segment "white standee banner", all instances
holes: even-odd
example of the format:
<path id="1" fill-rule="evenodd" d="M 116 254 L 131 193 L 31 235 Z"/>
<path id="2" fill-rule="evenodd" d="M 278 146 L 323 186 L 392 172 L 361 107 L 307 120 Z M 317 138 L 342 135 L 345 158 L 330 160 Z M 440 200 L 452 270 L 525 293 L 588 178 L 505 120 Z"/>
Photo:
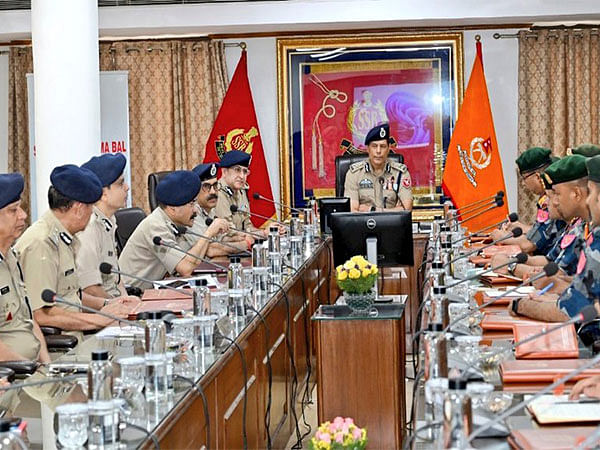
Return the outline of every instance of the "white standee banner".
<path id="1" fill-rule="evenodd" d="M 97 153 L 121 153 L 126 157 L 125 182 L 131 187 L 130 149 L 129 142 L 129 116 L 128 93 L 128 71 L 107 71 L 100 73 L 101 132 L 101 140 L 99 144 Z M 34 115 L 34 79 L 33 74 L 27 74 L 28 98 L 30 175 L 29 184 L 31 204 L 30 214 L 32 222 L 38 219 L 38 202 L 44 202 L 40 209 L 47 210 L 47 198 L 38 199 L 36 193 L 36 161 Z M 131 191 L 129 191 L 127 205 L 131 207 Z"/>

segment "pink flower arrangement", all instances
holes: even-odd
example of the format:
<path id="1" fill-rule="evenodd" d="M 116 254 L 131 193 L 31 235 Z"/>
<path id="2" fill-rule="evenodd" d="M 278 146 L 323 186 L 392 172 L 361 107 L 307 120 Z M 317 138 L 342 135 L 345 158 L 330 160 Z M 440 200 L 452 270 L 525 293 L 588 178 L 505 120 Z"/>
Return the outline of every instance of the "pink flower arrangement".
<path id="1" fill-rule="evenodd" d="M 367 443 L 367 436 L 366 429 L 356 426 L 352 418 L 343 418 L 338 416 L 331 422 L 328 421 L 320 425 L 314 436 L 309 442 L 309 449 L 314 450 L 364 450 Z"/>

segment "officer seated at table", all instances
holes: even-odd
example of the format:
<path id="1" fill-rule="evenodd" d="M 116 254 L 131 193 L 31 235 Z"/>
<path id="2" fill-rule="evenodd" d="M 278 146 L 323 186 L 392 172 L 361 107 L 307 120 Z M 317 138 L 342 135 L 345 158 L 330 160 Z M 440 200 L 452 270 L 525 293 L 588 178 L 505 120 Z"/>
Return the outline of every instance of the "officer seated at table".
<path id="1" fill-rule="evenodd" d="M 406 165 L 392 160 L 388 157 L 390 150 L 390 134 L 389 123 L 376 126 L 367 133 L 365 140 L 368 154 L 368 158 L 364 161 L 357 162 L 351 165 L 346 176 L 344 187 L 344 196 L 350 198 L 352 211 L 411 210 L 413 201 L 411 176 Z"/>
<path id="2" fill-rule="evenodd" d="M 123 272 L 155 281 L 163 279 L 167 275 L 179 274 L 184 277 L 189 277 L 205 255 L 209 246 L 209 241 L 198 237 L 191 247 L 185 237 L 179 233 L 177 226 L 191 227 L 196 215 L 195 204 L 201 185 L 200 179 L 194 171 L 180 170 L 166 175 L 156 186 L 156 196 L 159 206 L 139 224 L 128 240 L 119 258 L 120 267 Z M 212 236 L 226 232 L 229 228 L 229 223 L 223 219 L 215 219 L 207 229 L 205 233 Z M 143 289 L 152 288 L 151 284 L 143 281 L 125 277 L 127 283 Z M 165 245 L 158 245 L 154 242 L 157 236 Z"/>

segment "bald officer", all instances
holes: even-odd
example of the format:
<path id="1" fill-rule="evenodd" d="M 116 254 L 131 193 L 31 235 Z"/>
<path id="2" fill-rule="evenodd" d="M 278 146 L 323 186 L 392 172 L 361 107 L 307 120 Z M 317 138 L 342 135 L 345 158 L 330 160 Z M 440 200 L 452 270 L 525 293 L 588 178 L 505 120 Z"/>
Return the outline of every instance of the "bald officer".
<path id="1" fill-rule="evenodd" d="M 0 174 L 0 360 L 4 361 L 13 360 L 38 360 L 43 363 L 50 361 L 42 332 L 34 320 L 23 277 L 23 273 L 12 245 L 25 229 L 25 220 L 27 216 L 21 207 L 20 197 L 24 187 L 23 177 L 17 173 Z"/>
<path id="2" fill-rule="evenodd" d="M 249 167 L 251 160 L 251 156 L 245 152 L 236 150 L 232 150 L 225 153 L 220 162 L 220 166 L 222 170 L 222 175 L 219 181 L 219 189 L 216 210 L 216 216 L 227 220 L 231 222 L 236 230 L 248 231 L 263 234 L 263 230 L 257 229 L 251 222 L 249 213 L 250 209 L 247 194 L 247 178 L 250 173 Z M 235 213 L 230 210 L 233 204 L 239 210 Z"/>
<path id="3" fill-rule="evenodd" d="M 121 154 L 104 154 L 92 158 L 81 166 L 95 173 L 102 185 L 102 196 L 94 206 L 90 220 L 84 231 L 78 234 L 78 238 L 81 243 L 76 260 L 80 287 L 87 293 L 101 300 L 98 309 L 109 304 L 109 299 L 128 295 L 118 274 L 104 274 L 99 271 L 99 265 L 103 262 L 107 262 L 118 268 L 118 258 L 115 239 L 116 224 L 114 214 L 116 210 L 125 206 L 129 188 L 124 179 L 124 171 L 127 159 Z"/>
<path id="4" fill-rule="evenodd" d="M 351 165 L 345 179 L 344 190 L 344 196 L 351 198 L 351 211 L 411 210 L 413 201 L 411 177 L 406 165 L 394 161 L 388 158 L 390 148 L 389 144 L 390 140 L 389 124 L 383 124 L 375 127 L 368 132 L 365 141 L 369 159 Z"/>
<path id="5" fill-rule="evenodd" d="M 76 304 L 81 304 L 79 280 L 77 275 L 75 257 L 80 244 L 75 234 L 85 229 L 92 213 L 93 204 L 99 200 L 102 194 L 102 186 L 96 175 L 89 170 L 72 165 L 64 165 L 54 169 L 50 177 L 51 185 L 48 191 L 49 210 L 25 232 L 16 245 L 20 262 L 23 268 L 25 282 L 36 321 L 42 326 L 49 326 L 71 331 L 97 329 L 109 325 L 112 321 L 101 316 L 82 312 L 78 308 L 66 305 L 48 305 L 41 298 L 42 291 L 49 288 L 60 297 Z M 102 307 L 102 311 L 125 318 L 131 308 L 119 302 Z M 82 338 L 82 333 L 74 333 L 77 337 Z"/>
<path id="6" fill-rule="evenodd" d="M 195 210 L 196 198 L 200 190 L 201 183 L 197 173 L 181 170 L 170 173 L 159 182 L 156 188 L 156 196 L 159 206 L 139 224 L 129 239 L 119 258 L 121 269 L 125 272 L 155 281 L 159 281 L 169 274 L 178 274 L 187 278 L 202 261 L 179 250 L 154 244 L 154 238 L 159 237 L 166 244 L 177 247 L 201 259 L 206 253 L 209 242 L 199 237 L 191 247 L 185 237 L 177 232 L 177 226 L 191 227 L 196 214 Z M 212 236 L 227 231 L 229 227 L 227 220 L 215 219 L 205 232 Z M 152 288 L 152 284 L 133 279 L 126 279 L 134 286 L 145 289 Z"/>
<path id="7" fill-rule="evenodd" d="M 198 234 L 225 242 L 240 249 L 237 251 L 231 247 L 222 245 L 216 242 L 210 243 L 206 253 L 208 257 L 222 256 L 227 255 L 245 250 L 248 246 L 244 234 L 232 232 L 226 235 L 221 233 L 214 235 L 209 235 L 207 232 L 209 227 L 206 223 L 209 218 L 211 222 L 216 219 L 215 210 L 218 198 L 218 189 L 217 172 L 219 167 L 219 163 L 204 163 L 195 167 L 191 170 L 197 174 L 201 182 L 201 186 L 195 207 L 197 213 L 190 231 L 193 233 L 187 233 L 184 235 L 189 244 L 193 246 L 198 238 Z"/>

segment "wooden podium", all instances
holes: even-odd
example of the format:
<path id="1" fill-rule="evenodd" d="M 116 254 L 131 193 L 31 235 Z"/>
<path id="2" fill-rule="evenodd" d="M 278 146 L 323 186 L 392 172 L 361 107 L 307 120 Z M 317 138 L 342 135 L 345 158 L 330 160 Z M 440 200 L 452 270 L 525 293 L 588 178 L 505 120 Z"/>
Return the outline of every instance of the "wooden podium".
<path id="1" fill-rule="evenodd" d="M 406 419 L 405 382 L 405 346 L 404 305 L 397 296 L 394 303 L 376 305 L 377 316 L 355 317 L 346 305 L 322 305 L 312 317 L 316 332 L 318 416 L 319 423 L 332 420 L 337 416 L 352 417 L 358 426 L 367 428 L 368 448 L 379 449 L 401 448 Z"/>

